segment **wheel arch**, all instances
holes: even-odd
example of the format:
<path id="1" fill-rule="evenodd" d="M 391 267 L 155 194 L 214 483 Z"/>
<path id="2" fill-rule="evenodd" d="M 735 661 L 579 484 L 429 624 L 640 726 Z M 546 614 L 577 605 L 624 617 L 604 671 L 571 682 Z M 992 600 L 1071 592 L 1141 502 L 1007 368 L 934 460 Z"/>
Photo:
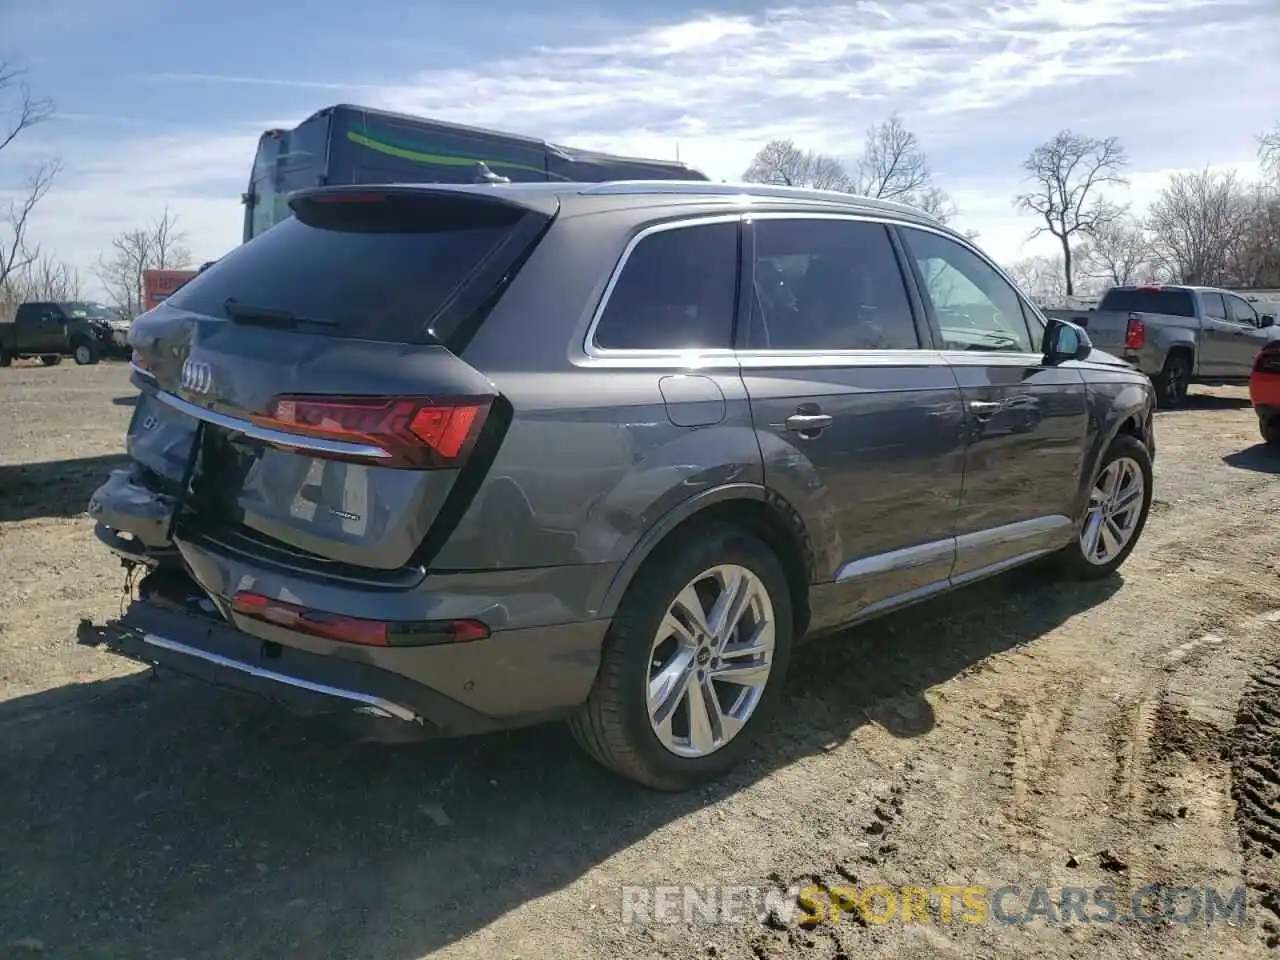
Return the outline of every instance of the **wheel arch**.
<path id="1" fill-rule="evenodd" d="M 803 520 L 792 505 L 776 493 L 755 483 L 733 483 L 704 491 L 681 502 L 666 513 L 642 535 L 621 565 L 607 588 L 600 606 L 600 616 L 612 617 L 628 588 L 645 564 L 661 552 L 661 548 L 702 525 L 720 523 L 738 527 L 758 537 L 775 552 L 782 564 L 790 589 L 797 640 L 804 634 L 809 622 L 809 587 L 814 578 L 815 552 Z"/>
<path id="2" fill-rule="evenodd" d="M 1123 433 L 1133 436 L 1145 445 L 1154 459 L 1154 447 L 1151 418 L 1151 405 L 1145 389 L 1135 384 L 1124 389 L 1117 394 L 1090 450 L 1085 466 L 1081 472 L 1077 497 L 1076 516 L 1080 515 L 1092 484 L 1104 456 L 1117 437 Z"/>

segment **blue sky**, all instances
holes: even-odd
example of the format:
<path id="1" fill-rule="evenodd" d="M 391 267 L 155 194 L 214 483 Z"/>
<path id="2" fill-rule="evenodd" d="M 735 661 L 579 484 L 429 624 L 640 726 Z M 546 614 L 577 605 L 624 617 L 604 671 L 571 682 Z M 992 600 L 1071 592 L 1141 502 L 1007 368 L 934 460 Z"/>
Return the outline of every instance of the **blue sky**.
<path id="1" fill-rule="evenodd" d="M 1122 139 L 1132 158 L 1132 186 L 1119 197 L 1142 207 L 1172 170 L 1210 166 L 1256 171 L 1253 136 L 1280 118 L 1280 0 L 909 0 L 782 6 L 744 1 L 701 7 L 664 0 L 636 2 L 561 0 L 554 5 L 368 0 L 361 2 L 251 3 L 246 0 L 0 0 L 0 53 L 27 65 L 30 86 L 56 100 L 59 114 L 0 155 L 0 192 L 43 155 L 60 155 L 66 167 L 34 218 L 33 237 L 85 273 L 114 232 L 143 224 L 169 204 L 199 259 L 214 258 L 239 241 L 241 207 L 257 136 L 266 126 L 291 125 L 331 102 L 355 102 L 526 133 L 581 146 L 652 156 L 680 156 L 716 178 L 737 179 L 755 149 L 773 137 L 791 137 L 803 146 L 849 156 L 858 153 L 865 128 L 897 110 L 927 148 L 938 181 L 960 204 L 959 226 L 979 230 L 981 244 L 1005 261 L 1046 248 L 1023 242 L 1034 224 L 1011 207 L 1027 152 L 1062 127 Z"/>

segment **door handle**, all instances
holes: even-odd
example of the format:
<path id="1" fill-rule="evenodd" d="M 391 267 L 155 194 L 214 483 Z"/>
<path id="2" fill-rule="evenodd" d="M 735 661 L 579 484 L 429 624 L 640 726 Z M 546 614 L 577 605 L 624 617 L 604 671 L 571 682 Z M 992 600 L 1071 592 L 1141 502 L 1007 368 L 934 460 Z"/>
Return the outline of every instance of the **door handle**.
<path id="1" fill-rule="evenodd" d="M 799 433 L 803 436 L 810 436 L 815 435 L 830 426 L 833 421 L 832 415 L 817 413 L 797 413 L 788 417 L 784 423 L 788 431 Z"/>
<path id="2" fill-rule="evenodd" d="M 984 421 L 989 419 L 1005 405 L 1001 402 L 997 401 L 979 401 L 975 400 L 968 403 L 968 407 L 974 418 L 980 421 Z"/>

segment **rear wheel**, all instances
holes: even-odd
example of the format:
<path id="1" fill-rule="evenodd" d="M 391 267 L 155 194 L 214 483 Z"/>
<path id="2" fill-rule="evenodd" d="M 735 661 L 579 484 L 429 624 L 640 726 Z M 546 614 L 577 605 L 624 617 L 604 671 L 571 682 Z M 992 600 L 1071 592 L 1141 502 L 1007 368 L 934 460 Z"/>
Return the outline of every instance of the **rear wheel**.
<path id="1" fill-rule="evenodd" d="M 702 527 L 649 559 L 627 591 L 606 638 L 599 672 L 589 699 L 569 723 L 576 739 L 591 756 L 617 773 L 656 789 L 680 790 L 717 778 L 739 763 L 757 733 L 766 726 L 782 691 L 793 638 L 792 606 L 786 577 L 777 556 L 754 536 L 729 526 Z"/>
<path id="2" fill-rule="evenodd" d="M 1178 407 L 1185 402 L 1191 378 L 1192 366 L 1190 358 L 1182 351 L 1169 354 L 1161 373 L 1152 379 L 1156 389 L 1158 406 L 1166 408 Z"/>
<path id="3" fill-rule="evenodd" d="M 88 365 L 98 362 L 98 351 L 91 342 L 81 340 L 76 343 L 72 354 L 77 365 Z"/>
<path id="4" fill-rule="evenodd" d="M 56 355 L 44 355 L 40 357 L 41 361 L 44 365 L 49 367 L 61 364 L 62 356 L 54 354 Z"/>
<path id="5" fill-rule="evenodd" d="M 12 364 L 13 357 L 12 355 L 0 348 L 0 367 L 8 367 Z"/>
<path id="6" fill-rule="evenodd" d="M 1146 446 L 1134 436 L 1122 434 L 1115 438 L 1102 458 L 1091 486 L 1087 503 L 1077 526 L 1077 535 L 1072 544 L 1063 550 L 1062 558 L 1071 574 L 1084 579 L 1104 578 L 1115 572 L 1133 550 L 1141 535 L 1149 511 L 1153 486 L 1151 458 Z"/>

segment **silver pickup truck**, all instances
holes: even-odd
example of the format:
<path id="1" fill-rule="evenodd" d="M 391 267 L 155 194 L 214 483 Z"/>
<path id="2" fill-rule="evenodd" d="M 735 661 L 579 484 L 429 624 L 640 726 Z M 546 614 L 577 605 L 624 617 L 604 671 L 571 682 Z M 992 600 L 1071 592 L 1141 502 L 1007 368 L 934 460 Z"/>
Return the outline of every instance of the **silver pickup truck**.
<path id="1" fill-rule="evenodd" d="M 1247 382 L 1259 350 L 1271 340 L 1280 339 L 1280 330 L 1272 313 L 1260 313 L 1250 302 L 1235 294 L 1215 288 L 1167 285 L 1113 286 L 1102 298 L 1096 310 L 1044 310 L 1046 315 L 1068 320 L 1086 328 L 1095 347 L 1121 357 L 1149 376 L 1155 385 L 1159 404 L 1167 407 L 1182 404 L 1190 383 L 1217 385 Z"/>

